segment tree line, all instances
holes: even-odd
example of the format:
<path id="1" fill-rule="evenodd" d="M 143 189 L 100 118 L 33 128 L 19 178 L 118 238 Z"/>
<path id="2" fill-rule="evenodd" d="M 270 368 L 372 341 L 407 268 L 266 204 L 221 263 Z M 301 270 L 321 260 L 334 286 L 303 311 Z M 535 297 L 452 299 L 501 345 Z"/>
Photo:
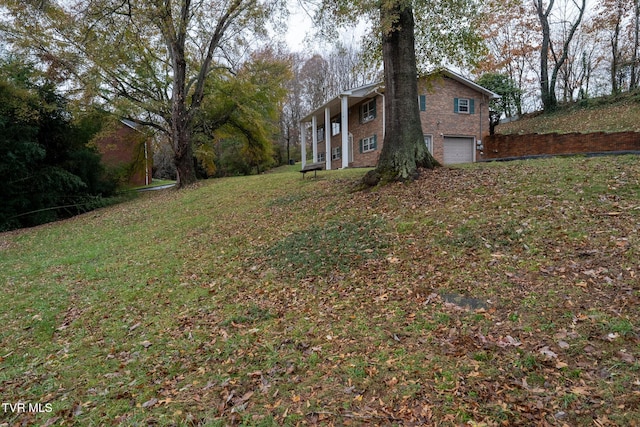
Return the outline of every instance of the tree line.
<path id="1" fill-rule="evenodd" d="M 101 127 L 102 117 L 94 113 L 73 113 L 68 99 L 59 92 L 54 82 L 40 76 L 30 64 L 12 60 L 0 61 L 0 174 L 2 181 L 0 188 L 0 231 L 35 225 L 78 214 L 108 204 L 116 188 L 116 180 L 104 172 L 97 150 L 88 144 Z"/>
<path id="2" fill-rule="evenodd" d="M 519 115 L 525 112 L 541 109 L 552 111 L 561 103 L 567 103 L 591 97 L 636 90 L 640 84 L 640 0 L 602 0 L 588 2 L 584 0 L 512 0 L 487 2 L 485 10 L 485 18 L 481 31 L 488 53 L 478 61 L 474 74 L 478 77 L 486 73 L 494 76 L 484 78 L 498 80 L 495 75 L 503 76 L 498 85 L 505 97 L 500 108 L 506 116 Z"/>

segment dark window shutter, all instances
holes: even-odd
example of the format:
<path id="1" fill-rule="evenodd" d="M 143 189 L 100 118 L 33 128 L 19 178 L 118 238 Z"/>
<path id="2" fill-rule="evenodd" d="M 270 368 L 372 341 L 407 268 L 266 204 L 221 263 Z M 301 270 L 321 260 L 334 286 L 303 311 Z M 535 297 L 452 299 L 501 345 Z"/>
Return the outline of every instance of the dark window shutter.
<path id="1" fill-rule="evenodd" d="M 426 95 L 420 95 L 419 97 L 419 101 L 420 111 L 426 111 Z"/>
<path id="2" fill-rule="evenodd" d="M 372 112 L 374 113 L 372 114 L 374 119 L 377 117 L 377 100 L 375 97 L 372 101 L 373 107 Z"/>
<path id="3" fill-rule="evenodd" d="M 459 98 L 454 98 L 454 112 L 457 113 L 459 112 Z"/>
<path id="4" fill-rule="evenodd" d="M 469 102 L 469 113 L 471 114 L 475 114 L 475 110 L 474 103 L 475 105 L 474 99 L 470 99 Z"/>
<path id="5" fill-rule="evenodd" d="M 377 148 L 377 135 L 374 134 L 373 139 L 373 150 L 376 150 Z"/>
<path id="6" fill-rule="evenodd" d="M 362 154 L 363 152 L 363 141 L 361 138 L 359 141 L 359 153 Z"/>

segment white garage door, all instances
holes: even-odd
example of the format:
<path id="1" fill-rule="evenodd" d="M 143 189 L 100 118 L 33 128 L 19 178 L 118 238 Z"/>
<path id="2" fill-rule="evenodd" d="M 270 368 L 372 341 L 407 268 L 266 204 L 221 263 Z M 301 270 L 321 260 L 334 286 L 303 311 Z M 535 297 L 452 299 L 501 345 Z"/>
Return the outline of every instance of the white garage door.
<path id="1" fill-rule="evenodd" d="M 473 154 L 474 146 L 474 138 L 454 137 L 444 137 L 444 164 L 452 164 L 473 162 L 474 158 Z"/>

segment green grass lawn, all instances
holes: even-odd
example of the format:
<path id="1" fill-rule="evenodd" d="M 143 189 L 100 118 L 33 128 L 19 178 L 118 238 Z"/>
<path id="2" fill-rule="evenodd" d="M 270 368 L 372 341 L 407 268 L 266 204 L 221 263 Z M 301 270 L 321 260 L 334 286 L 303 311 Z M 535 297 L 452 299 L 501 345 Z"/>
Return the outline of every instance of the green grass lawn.
<path id="1" fill-rule="evenodd" d="M 0 275 L 3 293 L 0 304 L 0 394 L 3 403 L 32 403 L 31 411 L 14 412 L 5 404 L 0 410 L 0 426 L 53 425 L 371 425 L 640 425 L 640 158 L 630 156 L 589 159 L 573 158 L 472 165 L 426 171 L 416 183 L 392 185 L 369 192 L 354 191 L 365 170 L 320 171 L 317 179 L 302 179 L 294 165 L 260 176 L 211 180 L 188 189 L 145 193 L 134 200 L 58 223 L 0 235 Z"/>

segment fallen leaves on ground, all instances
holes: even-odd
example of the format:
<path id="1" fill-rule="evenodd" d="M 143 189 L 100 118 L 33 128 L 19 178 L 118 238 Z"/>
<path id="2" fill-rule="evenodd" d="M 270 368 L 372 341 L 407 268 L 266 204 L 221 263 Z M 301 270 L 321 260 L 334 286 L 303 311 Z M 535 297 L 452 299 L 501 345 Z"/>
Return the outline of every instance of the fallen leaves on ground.
<path id="1" fill-rule="evenodd" d="M 256 204 L 260 188 L 252 189 L 251 206 L 218 215 L 203 208 L 195 215 L 210 215 L 195 228 L 184 230 L 183 245 L 176 249 L 184 261 L 173 281 L 151 271 L 138 298 L 117 289 L 123 301 L 111 297 L 108 311 L 83 303 L 87 284 L 69 284 L 76 305 L 62 312 L 52 342 L 68 350 L 44 359 L 46 372 L 34 365 L 19 378 L 9 378 L 0 385 L 3 396 L 38 399 L 27 389 L 49 377 L 52 402 L 76 402 L 74 407 L 60 403 L 50 418 L 72 425 L 90 421 L 97 424 L 212 425 L 603 425 L 637 425 L 640 421 L 640 344 L 638 325 L 640 250 L 640 165 L 636 156 L 604 159 L 566 159 L 426 170 L 414 184 L 395 184 L 368 192 L 352 192 L 357 179 L 296 181 L 292 196 L 276 193 Z M 101 375 L 81 374 L 75 379 L 61 374 L 78 354 L 86 361 L 90 356 L 102 360 Z M 12 418 L 12 425 L 34 417 Z M 82 341 L 93 353 L 83 353 Z"/>

